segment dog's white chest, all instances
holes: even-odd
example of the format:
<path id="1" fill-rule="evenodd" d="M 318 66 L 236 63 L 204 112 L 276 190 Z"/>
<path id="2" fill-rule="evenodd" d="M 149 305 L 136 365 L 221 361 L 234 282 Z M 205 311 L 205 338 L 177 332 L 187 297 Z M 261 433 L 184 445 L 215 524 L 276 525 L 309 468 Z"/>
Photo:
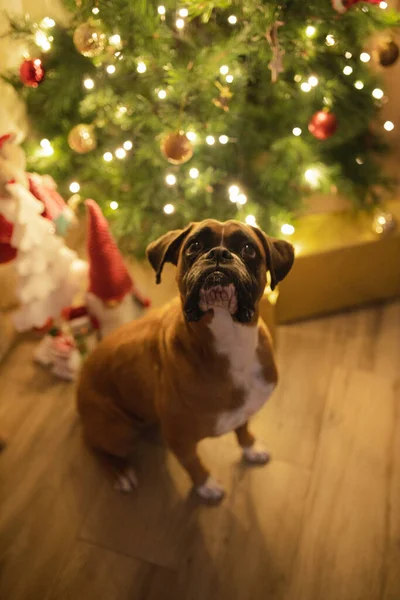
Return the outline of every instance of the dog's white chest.
<path id="1" fill-rule="evenodd" d="M 268 399 L 276 385 L 265 380 L 262 373 L 262 368 L 257 356 L 258 328 L 244 325 L 234 322 L 228 311 L 215 308 L 214 317 L 210 325 L 215 338 L 217 352 L 228 357 L 230 367 L 230 374 L 236 387 L 243 390 L 245 399 L 243 404 L 239 408 L 220 413 L 217 419 L 214 434 L 221 435 L 233 430 L 242 425 L 253 415 L 257 412 Z"/>

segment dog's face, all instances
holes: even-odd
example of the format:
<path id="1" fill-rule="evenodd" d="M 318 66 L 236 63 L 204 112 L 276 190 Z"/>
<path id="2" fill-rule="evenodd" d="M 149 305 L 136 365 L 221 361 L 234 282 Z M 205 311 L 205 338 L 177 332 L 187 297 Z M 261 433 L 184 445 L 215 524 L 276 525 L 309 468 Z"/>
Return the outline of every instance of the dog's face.
<path id="1" fill-rule="evenodd" d="M 178 266 L 177 280 L 182 299 L 184 312 L 188 321 L 197 321 L 208 311 L 218 307 L 228 310 L 234 319 L 243 323 L 250 322 L 265 288 L 267 270 L 271 271 L 271 289 L 287 275 L 293 263 L 294 257 L 293 247 L 285 241 L 272 239 L 259 229 L 236 221 L 228 221 L 224 223 L 209 219 L 198 223 L 193 223 L 183 230 L 176 230 L 168 233 L 149 245 L 147 253 L 150 262 L 157 274 L 157 282 L 159 282 L 163 266 L 168 261 Z"/>

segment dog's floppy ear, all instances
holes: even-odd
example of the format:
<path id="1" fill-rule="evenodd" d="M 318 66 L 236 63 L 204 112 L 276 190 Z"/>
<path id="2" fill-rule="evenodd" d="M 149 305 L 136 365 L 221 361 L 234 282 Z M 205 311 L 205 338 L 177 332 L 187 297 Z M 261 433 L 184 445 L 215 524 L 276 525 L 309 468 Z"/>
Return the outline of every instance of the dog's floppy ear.
<path id="1" fill-rule="evenodd" d="M 156 284 L 160 283 L 162 270 L 165 263 L 169 262 L 177 266 L 180 248 L 184 240 L 191 230 L 194 224 L 190 224 L 184 229 L 175 230 L 168 232 L 153 242 L 147 247 L 146 252 L 147 257 L 151 265 L 156 272 Z"/>
<path id="2" fill-rule="evenodd" d="M 271 277 L 271 290 L 274 290 L 277 284 L 286 277 L 293 265 L 295 255 L 294 254 L 294 247 L 289 243 L 285 241 L 269 237 L 263 231 L 256 227 L 251 227 L 260 240 L 265 250 L 267 260 L 267 264 Z"/>

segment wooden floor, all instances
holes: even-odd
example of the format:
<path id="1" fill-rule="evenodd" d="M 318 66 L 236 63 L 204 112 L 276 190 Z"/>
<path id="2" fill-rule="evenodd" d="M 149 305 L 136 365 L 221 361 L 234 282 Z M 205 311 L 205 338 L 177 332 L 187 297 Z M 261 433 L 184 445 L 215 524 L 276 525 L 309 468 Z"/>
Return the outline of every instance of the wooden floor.
<path id="1" fill-rule="evenodd" d="M 141 489 L 131 496 L 118 495 L 81 439 L 79 424 L 75 414 L 73 385 L 55 380 L 31 361 L 32 340 L 18 346 L 0 367 L 0 425 L 8 433 L 9 445 L 0 456 L 0 599 L 9 600 L 400 600 L 400 303 L 280 328 L 278 354 L 282 381 L 272 400 L 254 420 L 254 430 L 273 452 L 273 462 L 265 468 L 246 468 L 242 465 L 232 436 L 205 442 L 201 450 L 214 475 L 224 483 L 229 494 L 220 507 L 203 507 L 191 495 L 187 478 L 153 433 L 141 443 L 136 457 Z"/>

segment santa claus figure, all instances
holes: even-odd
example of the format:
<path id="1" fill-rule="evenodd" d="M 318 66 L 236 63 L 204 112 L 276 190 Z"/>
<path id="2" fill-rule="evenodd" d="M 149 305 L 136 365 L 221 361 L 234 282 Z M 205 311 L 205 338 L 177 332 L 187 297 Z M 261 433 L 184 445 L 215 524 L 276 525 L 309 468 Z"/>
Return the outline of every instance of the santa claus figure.
<path id="1" fill-rule="evenodd" d="M 88 311 L 98 321 L 102 337 L 118 327 L 141 316 L 143 309 L 150 306 L 150 300 L 140 293 L 129 274 L 115 241 L 110 232 L 108 223 L 97 204 L 94 200 L 87 200 L 86 204 L 88 212 L 88 238 L 87 245 L 89 268 L 89 284 L 86 299 Z"/>

